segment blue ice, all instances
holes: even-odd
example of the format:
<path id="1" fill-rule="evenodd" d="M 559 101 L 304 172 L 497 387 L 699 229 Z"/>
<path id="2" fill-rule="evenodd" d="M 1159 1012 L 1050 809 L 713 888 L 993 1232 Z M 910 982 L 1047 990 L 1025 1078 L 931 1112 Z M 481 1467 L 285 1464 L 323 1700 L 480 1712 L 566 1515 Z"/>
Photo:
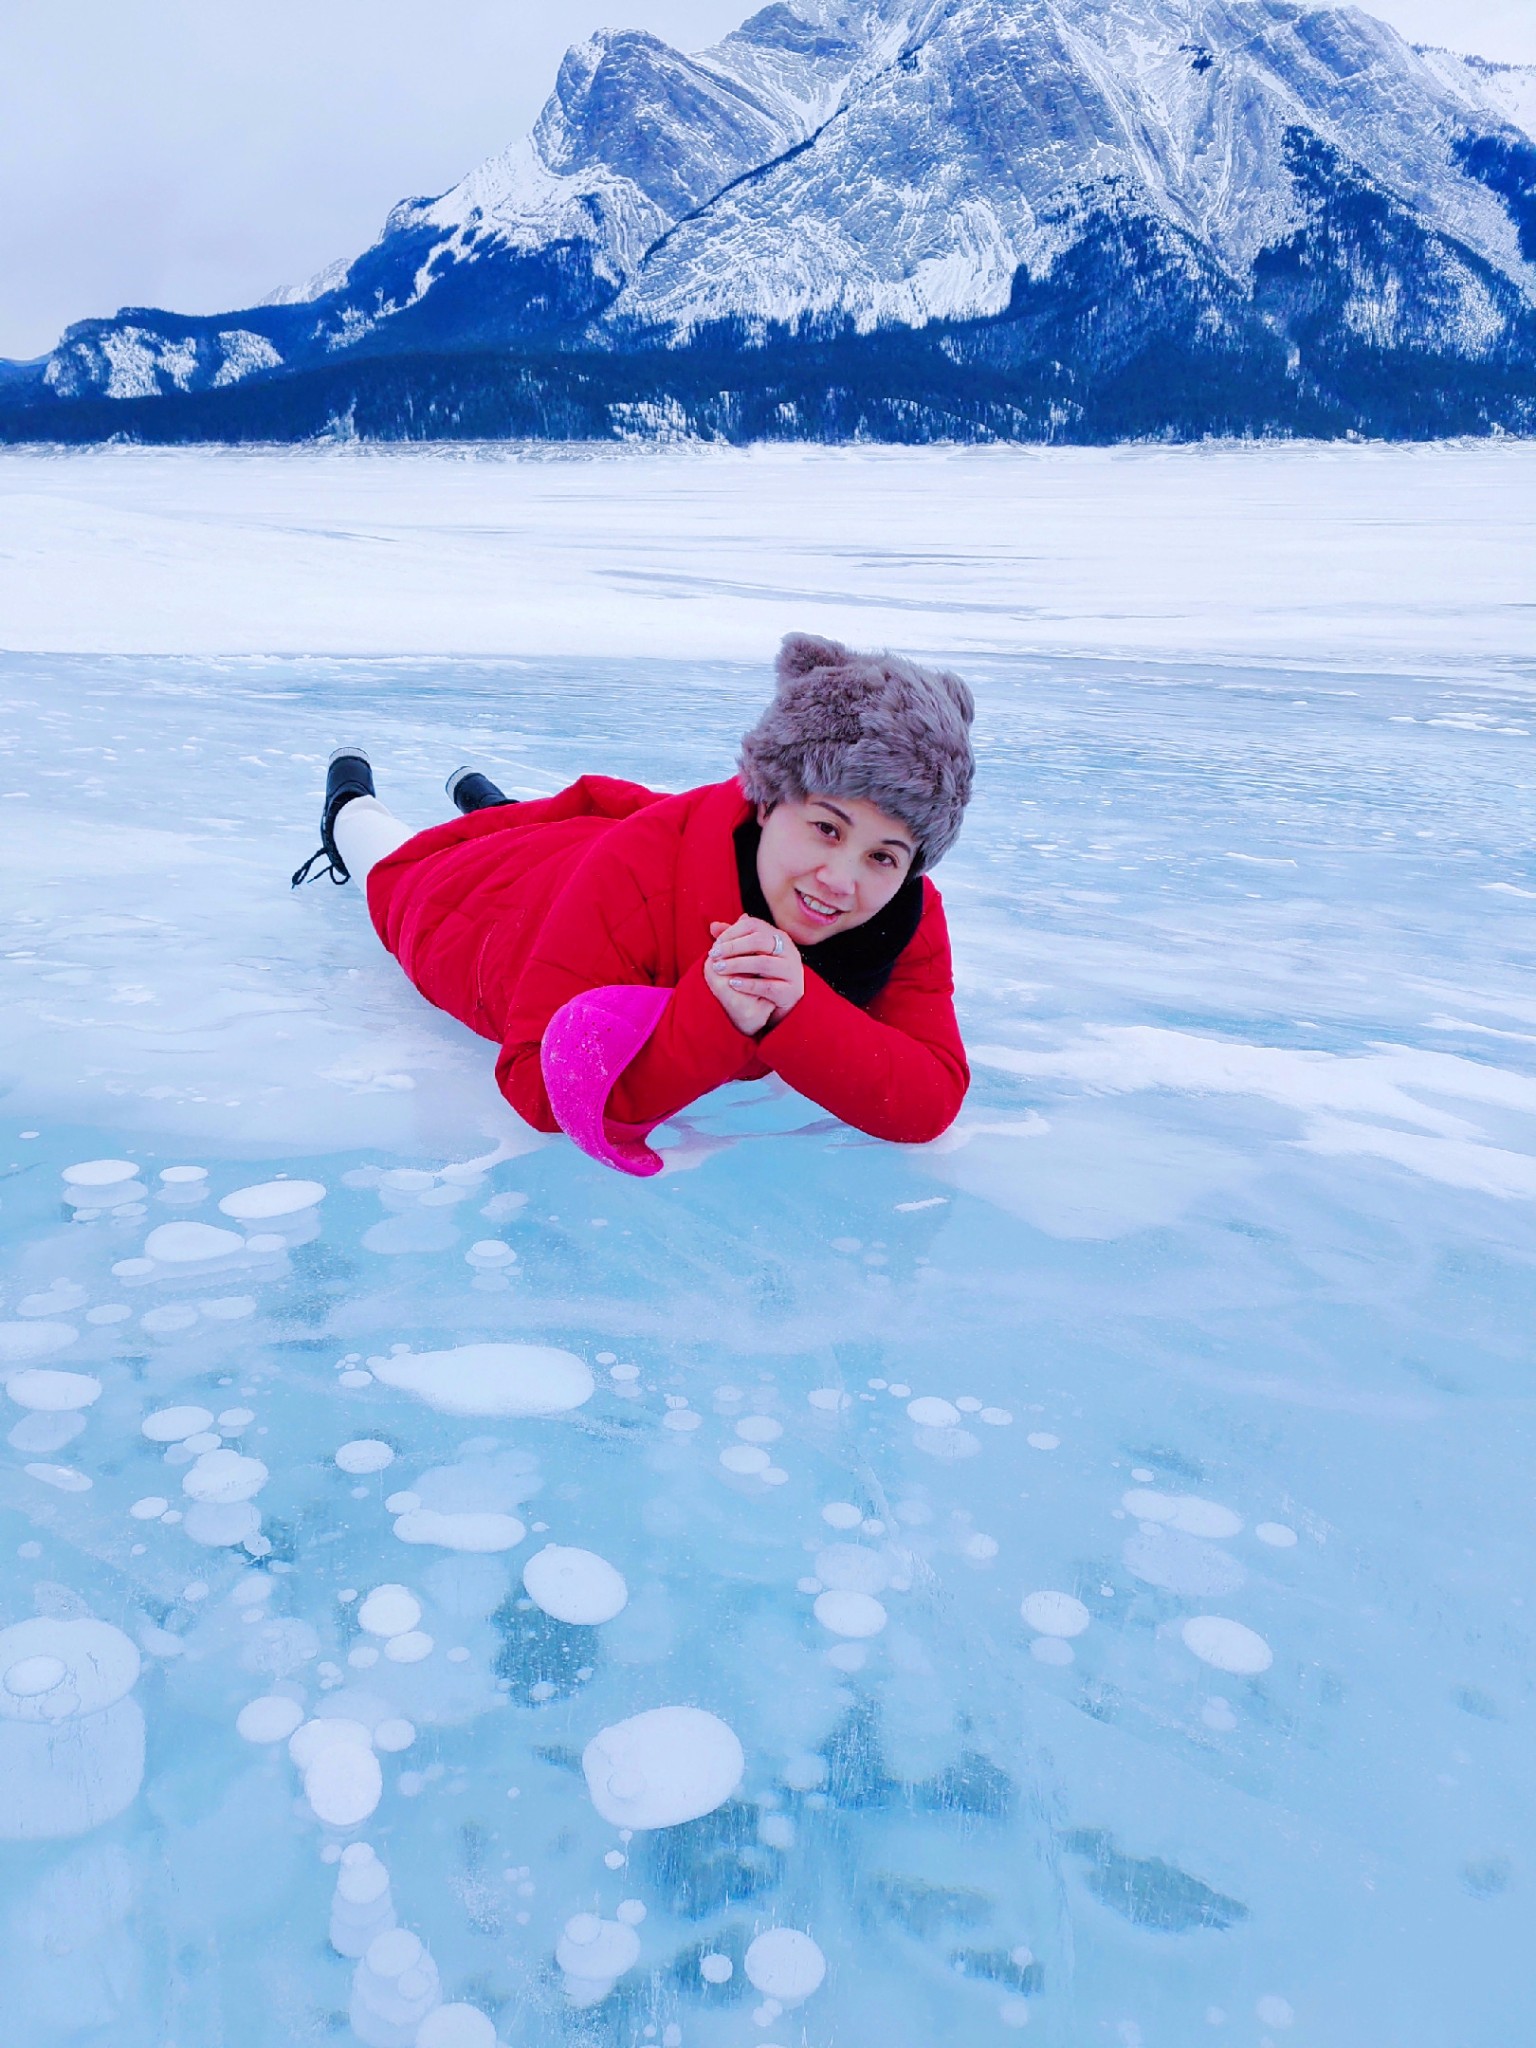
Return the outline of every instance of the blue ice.
<path id="1" fill-rule="evenodd" d="M 765 684 L 748 668 L 674 665 L 5 659 L 0 839 L 5 861 L 0 1343 L 7 1442 L 0 1479 L 0 1948 L 6 2040 L 32 2048 L 260 2048 L 333 2041 L 420 2048 L 924 2048 L 953 2043 L 1509 2048 L 1527 2012 L 1532 1846 L 1531 1332 L 1536 1318 L 1531 672 L 1462 677 L 975 661 L 982 788 L 944 886 L 977 1080 L 958 1128 L 928 1149 L 876 1145 L 767 1083 L 706 1101 L 662 1135 L 671 1170 L 642 1185 L 524 1131 L 493 1091 L 491 1050 L 425 1008 L 375 943 L 355 889 L 288 892 L 332 744 L 363 738 L 390 804 L 426 824 L 460 758 L 531 795 L 595 767 L 676 788 L 723 775 Z"/>

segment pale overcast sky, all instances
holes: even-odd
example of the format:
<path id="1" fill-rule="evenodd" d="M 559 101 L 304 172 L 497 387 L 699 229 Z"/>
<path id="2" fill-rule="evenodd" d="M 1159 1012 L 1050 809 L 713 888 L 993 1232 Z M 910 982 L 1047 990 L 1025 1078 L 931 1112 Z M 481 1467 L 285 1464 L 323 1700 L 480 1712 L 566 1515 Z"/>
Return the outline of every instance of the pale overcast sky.
<path id="1" fill-rule="evenodd" d="M 0 0 L 0 356 L 29 358 L 50 348 L 67 322 L 135 302 L 197 312 L 238 308 L 369 244 L 398 197 L 440 191 L 527 130 L 549 90 L 562 50 L 600 22 L 648 28 L 684 49 L 702 48 L 754 11 L 757 0 L 435 0 L 261 0 Z M 1508 61 L 1536 62 L 1536 0 L 1376 0 L 1373 9 L 1408 35 Z"/>

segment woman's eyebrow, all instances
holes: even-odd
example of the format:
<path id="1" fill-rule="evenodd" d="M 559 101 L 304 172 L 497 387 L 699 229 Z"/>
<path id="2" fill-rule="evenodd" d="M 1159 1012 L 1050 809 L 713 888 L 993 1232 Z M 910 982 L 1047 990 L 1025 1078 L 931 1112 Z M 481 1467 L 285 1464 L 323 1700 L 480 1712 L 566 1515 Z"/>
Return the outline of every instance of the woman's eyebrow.
<path id="1" fill-rule="evenodd" d="M 847 826 L 852 827 L 853 821 L 850 815 L 827 799 L 815 799 L 818 807 L 828 810 Z M 878 843 L 898 847 L 910 854 L 914 851 L 911 843 L 901 837 L 889 836 Z"/>

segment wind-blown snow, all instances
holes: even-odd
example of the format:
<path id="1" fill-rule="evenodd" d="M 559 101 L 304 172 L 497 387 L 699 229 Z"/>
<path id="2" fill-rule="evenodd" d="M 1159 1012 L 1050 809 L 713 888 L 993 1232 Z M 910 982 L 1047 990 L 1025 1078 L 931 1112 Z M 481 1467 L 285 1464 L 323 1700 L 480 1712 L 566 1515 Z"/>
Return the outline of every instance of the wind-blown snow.
<path id="1" fill-rule="evenodd" d="M 792 2042 L 1187 2041 L 1238 2035 L 1427 2048 L 1518 2040 L 1527 2004 L 1519 1817 L 1533 1802 L 1524 1582 L 1534 1538 L 1526 1433 L 1536 1152 L 1529 449 L 612 457 L 608 460 L 16 457 L 0 468 L 0 622 L 84 650 L 0 655 L 0 857 L 6 861 L 0 1117 L 0 1824 L 5 2028 L 28 2048 L 328 2039 L 414 2048 Z M 679 789 L 725 773 L 792 626 L 943 654 L 977 690 L 978 797 L 940 871 L 975 1081 L 957 1126 L 929 1148 L 876 1145 L 768 1082 L 705 1100 L 656 1134 L 669 1170 L 634 1184 L 520 1125 L 493 1090 L 494 1049 L 425 1007 L 378 946 L 355 889 L 286 888 L 314 836 L 327 752 L 356 735 L 403 817 L 441 818 L 443 775 L 468 758 L 526 797 L 595 767 Z"/>

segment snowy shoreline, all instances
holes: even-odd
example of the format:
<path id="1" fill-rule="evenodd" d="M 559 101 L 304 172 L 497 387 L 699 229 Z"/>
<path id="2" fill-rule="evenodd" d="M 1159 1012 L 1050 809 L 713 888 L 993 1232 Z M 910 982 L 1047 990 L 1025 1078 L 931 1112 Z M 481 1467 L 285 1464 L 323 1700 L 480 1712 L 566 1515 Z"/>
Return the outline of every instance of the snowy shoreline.
<path id="1" fill-rule="evenodd" d="M 619 656 L 761 661 L 789 626 L 950 655 L 1094 654 L 1149 659 L 1249 660 L 1438 673 L 1525 660 L 1536 651 L 1530 596 L 1536 559 L 1536 443 L 1245 444 L 1097 449 L 572 448 L 440 444 L 419 448 L 9 450 L 0 455 L 0 645 L 16 653 L 195 655 Z"/>

